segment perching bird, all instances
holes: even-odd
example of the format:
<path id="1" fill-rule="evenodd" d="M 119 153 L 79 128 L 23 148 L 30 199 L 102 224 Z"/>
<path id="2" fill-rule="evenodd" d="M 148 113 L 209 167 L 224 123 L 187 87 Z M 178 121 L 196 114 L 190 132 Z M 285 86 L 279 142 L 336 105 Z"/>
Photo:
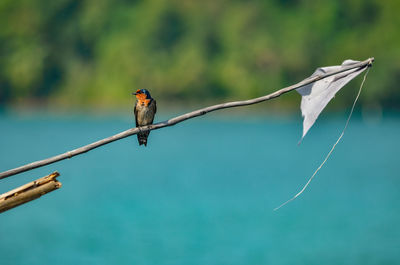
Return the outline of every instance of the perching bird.
<path id="1" fill-rule="evenodd" d="M 136 95 L 137 100 L 134 107 L 134 112 L 136 123 L 136 127 L 148 125 L 152 124 L 154 119 L 155 114 L 157 109 L 156 106 L 156 102 L 151 96 L 148 90 L 144 89 L 140 89 L 131 94 Z M 151 131 L 146 131 L 144 132 L 138 132 L 137 136 L 139 144 L 140 145 L 144 144 L 146 147 L 147 143 L 147 139 Z"/>

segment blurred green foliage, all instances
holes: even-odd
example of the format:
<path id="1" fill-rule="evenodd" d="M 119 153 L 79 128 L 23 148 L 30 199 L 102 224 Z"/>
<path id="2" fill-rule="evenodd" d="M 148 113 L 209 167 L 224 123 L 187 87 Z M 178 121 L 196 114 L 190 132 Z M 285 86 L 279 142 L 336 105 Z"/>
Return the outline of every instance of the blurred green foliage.
<path id="1" fill-rule="evenodd" d="M 141 1 L 83 0 L 1 0 L 0 5 L 0 103 L 4 106 L 22 105 L 34 102 L 56 106 L 76 107 L 95 106 L 118 107 L 132 102 L 130 92 L 140 88 L 148 88 L 158 100 L 177 103 L 242 99 L 259 96 L 299 81 L 308 76 L 318 67 L 339 64 L 346 59 L 363 60 L 373 56 L 376 60 L 361 99 L 363 104 L 396 107 L 400 107 L 400 91 L 397 87 L 400 80 L 400 15 L 400 0 L 303 1 L 297 0 L 251 1 L 225 1 L 205 0 L 201 1 L 157 0 Z M 341 104 L 347 104 L 355 97 L 354 89 L 345 89 L 337 100 Z M 292 93 L 278 102 L 284 107 L 298 106 L 298 96 Z M 350 85 L 355 88 L 360 80 Z"/>

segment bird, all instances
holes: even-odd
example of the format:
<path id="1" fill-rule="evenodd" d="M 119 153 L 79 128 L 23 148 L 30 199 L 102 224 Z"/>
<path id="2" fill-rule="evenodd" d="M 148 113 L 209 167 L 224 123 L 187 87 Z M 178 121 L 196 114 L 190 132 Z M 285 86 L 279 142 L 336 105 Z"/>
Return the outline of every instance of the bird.
<path id="1" fill-rule="evenodd" d="M 156 102 L 151 96 L 149 91 L 146 89 L 138 89 L 135 93 L 131 93 L 136 96 L 137 101 L 135 102 L 134 111 L 135 119 L 136 123 L 136 127 L 144 126 L 148 125 L 153 124 L 154 117 L 157 111 Z M 150 131 L 141 132 L 141 130 L 137 135 L 139 145 L 147 146 L 147 139 L 150 133 Z"/>

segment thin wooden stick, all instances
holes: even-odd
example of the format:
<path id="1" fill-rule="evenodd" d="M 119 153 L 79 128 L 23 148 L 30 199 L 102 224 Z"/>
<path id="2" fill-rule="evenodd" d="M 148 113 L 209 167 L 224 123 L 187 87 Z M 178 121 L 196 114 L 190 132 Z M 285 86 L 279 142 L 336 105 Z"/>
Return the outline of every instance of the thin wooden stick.
<path id="1" fill-rule="evenodd" d="M 231 102 L 214 105 L 184 114 L 171 119 L 150 125 L 141 127 L 132 128 L 112 136 L 73 150 L 67 152 L 50 158 L 38 161 L 0 173 L 0 179 L 1 179 L 43 166 L 78 155 L 85 153 L 91 150 L 138 133 L 141 131 L 146 131 L 159 129 L 165 127 L 171 126 L 189 119 L 204 115 L 210 112 L 222 109 L 250 105 L 266 101 L 281 96 L 281 95 L 304 86 L 322 79 L 351 69 L 367 67 L 371 65 L 375 58 L 370 58 L 366 60 L 344 67 L 337 71 L 311 77 L 307 78 L 296 84 L 279 90 L 270 94 L 260 97 L 248 100 Z"/>
<path id="2" fill-rule="evenodd" d="M 55 179 L 60 175 L 57 171 L 47 176 L 41 178 L 37 180 L 26 184 L 15 189 L 0 195 L 0 213 L 8 210 L 20 205 L 38 198 L 45 194 L 50 192 L 61 187 L 63 185 Z"/>

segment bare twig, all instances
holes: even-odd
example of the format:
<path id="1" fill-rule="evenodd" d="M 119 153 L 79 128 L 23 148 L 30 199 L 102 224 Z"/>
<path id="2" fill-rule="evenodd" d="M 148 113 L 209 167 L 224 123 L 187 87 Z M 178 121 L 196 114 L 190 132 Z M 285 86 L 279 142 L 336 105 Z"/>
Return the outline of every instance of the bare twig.
<path id="1" fill-rule="evenodd" d="M 50 192 L 61 187 L 61 183 L 55 179 L 59 176 L 59 172 L 55 172 L 47 176 L 41 178 L 37 180 L 26 184 L 8 192 L 0 195 L 0 213 L 1 213 L 15 207 L 30 201 L 38 198 L 45 194 Z"/>
<path id="2" fill-rule="evenodd" d="M 84 153 L 101 146 L 136 134 L 140 131 L 156 130 L 165 127 L 171 126 L 189 119 L 204 115 L 211 112 L 222 109 L 250 105 L 255 104 L 278 97 L 286 93 L 322 79 L 351 69 L 359 68 L 363 68 L 371 65 L 375 58 L 369 58 L 367 60 L 344 67 L 337 71 L 311 77 L 307 78 L 296 84 L 279 90 L 273 93 L 260 97 L 248 100 L 231 102 L 219 104 L 204 108 L 181 115 L 174 118 L 151 125 L 140 127 L 132 128 L 112 136 L 62 154 L 46 159 L 38 161 L 16 168 L 0 173 L 0 179 L 1 179 L 27 171 L 36 168 L 40 167 Z"/>

